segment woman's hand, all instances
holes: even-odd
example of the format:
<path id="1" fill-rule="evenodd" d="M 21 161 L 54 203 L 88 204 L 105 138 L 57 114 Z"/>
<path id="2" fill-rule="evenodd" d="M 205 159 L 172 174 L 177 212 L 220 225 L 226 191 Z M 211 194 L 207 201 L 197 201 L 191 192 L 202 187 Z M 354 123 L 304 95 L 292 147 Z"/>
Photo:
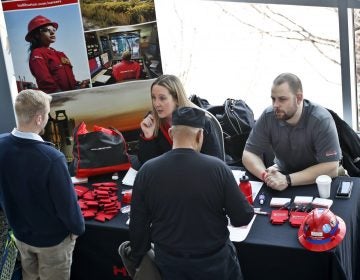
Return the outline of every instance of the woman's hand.
<path id="1" fill-rule="evenodd" d="M 147 115 L 140 124 L 141 129 L 145 138 L 149 138 L 153 137 L 155 128 L 155 122 L 154 117 L 151 113 Z"/>

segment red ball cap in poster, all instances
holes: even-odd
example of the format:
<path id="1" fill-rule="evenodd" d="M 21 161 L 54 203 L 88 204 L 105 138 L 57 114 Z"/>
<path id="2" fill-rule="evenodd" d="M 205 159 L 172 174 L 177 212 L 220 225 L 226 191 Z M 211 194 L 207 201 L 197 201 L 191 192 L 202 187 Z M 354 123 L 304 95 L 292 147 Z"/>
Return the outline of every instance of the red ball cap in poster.
<path id="1" fill-rule="evenodd" d="M 337 246 L 343 239 L 345 235 L 346 231 L 346 226 L 344 222 L 340 217 L 333 214 L 329 209 L 323 208 L 314 208 L 305 218 L 299 229 L 298 234 L 298 238 L 300 243 L 307 249 L 311 251 L 320 252 L 328 250 L 333 248 Z"/>
<path id="2" fill-rule="evenodd" d="M 51 25 L 58 29 L 58 23 L 54 22 L 53 22 L 47 18 L 41 15 L 38 15 L 31 20 L 28 25 L 28 32 L 26 36 L 25 35 L 25 40 L 29 42 L 31 41 L 32 33 L 31 35 L 32 31 L 33 31 L 39 27 L 46 25 Z"/>

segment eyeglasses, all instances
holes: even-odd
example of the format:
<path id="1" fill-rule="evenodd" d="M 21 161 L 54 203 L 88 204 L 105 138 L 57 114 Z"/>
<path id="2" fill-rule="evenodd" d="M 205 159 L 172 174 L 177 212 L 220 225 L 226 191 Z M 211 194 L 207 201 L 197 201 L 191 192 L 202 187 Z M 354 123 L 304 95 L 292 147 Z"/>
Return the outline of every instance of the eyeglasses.
<path id="1" fill-rule="evenodd" d="M 41 27 L 40 32 L 44 33 L 48 32 L 50 33 L 54 33 L 58 30 L 54 28 L 42 28 Z"/>

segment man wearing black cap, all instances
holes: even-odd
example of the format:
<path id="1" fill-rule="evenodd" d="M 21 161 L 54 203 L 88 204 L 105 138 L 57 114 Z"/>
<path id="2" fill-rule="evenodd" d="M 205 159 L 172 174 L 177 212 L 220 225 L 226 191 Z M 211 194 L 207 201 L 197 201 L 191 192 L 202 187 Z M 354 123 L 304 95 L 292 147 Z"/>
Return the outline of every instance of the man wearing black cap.
<path id="1" fill-rule="evenodd" d="M 232 225 L 237 226 L 248 225 L 254 213 L 252 208 L 241 193 L 230 169 L 219 159 L 200 153 L 203 137 L 203 130 L 205 122 L 205 113 L 199 109 L 187 107 L 182 107 L 174 111 L 172 118 L 172 126 L 169 132 L 173 140 L 173 149 L 166 153 L 145 163 L 137 174 L 134 185 L 131 208 L 130 237 L 132 250 L 131 258 L 138 266 L 143 257 L 150 248 L 151 241 L 155 246 L 155 262 L 159 268 L 162 278 L 174 280 L 179 279 L 242 279 L 240 267 L 237 259 L 236 250 L 229 239 L 228 222 L 228 216 Z"/>

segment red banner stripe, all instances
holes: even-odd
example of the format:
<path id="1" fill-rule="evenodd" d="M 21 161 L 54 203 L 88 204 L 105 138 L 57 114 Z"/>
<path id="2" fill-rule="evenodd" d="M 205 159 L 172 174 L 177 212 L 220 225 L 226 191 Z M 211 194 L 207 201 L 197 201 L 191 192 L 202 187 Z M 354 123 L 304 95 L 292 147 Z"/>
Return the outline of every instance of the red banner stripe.
<path id="1" fill-rule="evenodd" d="M 18 10 L 29 9 L 44 8 L 58 6 L 70 4 L 76 4 L 79 2 L 76 0 L 45 0 L 29 1 L 25 1 L 21 0 L 23 1 L 12 1 L 2 2 L 4 12 L 5 11 Z"/>

